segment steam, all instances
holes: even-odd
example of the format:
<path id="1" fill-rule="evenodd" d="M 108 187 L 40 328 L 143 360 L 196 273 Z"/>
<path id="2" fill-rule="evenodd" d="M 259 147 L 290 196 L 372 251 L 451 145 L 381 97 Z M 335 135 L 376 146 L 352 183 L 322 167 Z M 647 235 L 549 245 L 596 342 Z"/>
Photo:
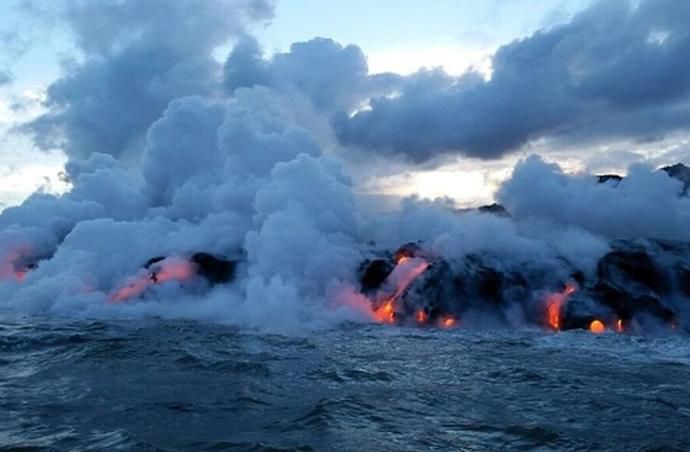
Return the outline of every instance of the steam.
<path id="1" fill-rule="evenodd" d="M 516 166 L 511 179 L 504 184 L 498 194 L 498 199 L 519 221 L 532 218 L 555 222 L 566 226 L 573 225 L 605 237 L 614 238 L 633 238 L 642 237 L 682 241 L 690 241 L 690 231 L 687 226 L 690 220 L 690 198 L 683 196 L 683 182 L 670 176 L 666 172 L 635 164 L 629 168 L 628 176 L 619 183 L 612 181 L 601 184 L 591 175 L 567 176 L 555 165 L 546 163 L 534 155 Z"/>
<path id="2" fill-rule="evenodd" d="M 440 71 L 426 71 L 407 78 L 392 74 L 370 75 L 361 49 L 322 38 L 299 44 L 268 59 L 247 32 L 249 24 L 272 17 L 270 1 L 222 1 L 194 2 L 140 1 L 74 2 L 63 12 L 85 57 L 48 91 L 48 112 L 25 126 L 40 147 L 62 146 L 70 156 L 64 173 L 72 188 L 62 196 L 36 193 L 20 205 L 0 212 L 0 307 L 27 314 L 136 318 L 150 316 L 198 319 L 281 332 L 327 327 L 346 321 L 389 320 L 395 301 L 430 273 L 434 262 L 447 262 L 453 272 L 471 271 L 459 265 L 473 255 L 501 270 L 523 268 L 532 279 L 528 285 L 547 292 L 570 278 L 575 269 L 590 277 L 615 239 L 660 239 L 690 242 L 690 200 L 683 194 L 683 184 L 665 173 L 634 164 L 622 182 L 599 184 L 592 175 L 570 174 L 534 155 L 520 162 L 496 195 L 510 215 L 454 210 L 446 203 L 408 199 L 394 212 L 359 212 L 356 191 L 344 165 L 307 118 L 327 118 L 335 111 L 352 109 L 373 96 L 404 90 L 400 99 L 372 100 L 370 112 L 334 120 L 340 140 L 368 146 L 406 141 L 414 130 L 402 130 L 397 108 L 417 119 L 418 111 L 405 105 L 443 108 L 447 92 L 471 97 L 516 85 L 503 79 L 513 52 L 570 32 L 585 20 L 584 15 L 566 27 L 511 44 L 498 54 L 494 82 L 485 82 L 472 73 L 453 81 Z M 537 118 L 518 128 L 493 117 L 491 109 L 506 106 L 504 99 L 474 113 L 499 123 L 480 126 L 475 137 L 448 138 L 445 127 L 458 126 L 445 111 L 434 113 L 423 132 L 408 143 L 416 161 L 460 143 L 482 158 L 499 155 L 538 132 L 560 126 Z M 362 262 L 411 242 L 418 242 L 431 257 L 412 256 L 398 263 L 381 299 L 362 294 L 359 271 Z M 189 257 L 201 251 L 237 263 L 236 279 L 219 285 L 203 279 Z M 481 325 L 488 317 L 474 311 L 461 320 L 451 312 L 439 318 L 438 326 Z M 232 38 L 238 40 L 224 67 L 211 57 L 212 49 Z M 505 313 L 507 325 L 525 325 L 524 315 L 510 307 Z M 415 311 L 416 323 L 426 323 L 432 314 L 422 309 Z M 519 294 L 530 300 L 544 300 L 541 293 Z M 498 129 L 507 136 L 484 140 Z M 658 96 L 648 96 L 652 111 Z M 571 112 L 551 118 L 573 118 Z"/>

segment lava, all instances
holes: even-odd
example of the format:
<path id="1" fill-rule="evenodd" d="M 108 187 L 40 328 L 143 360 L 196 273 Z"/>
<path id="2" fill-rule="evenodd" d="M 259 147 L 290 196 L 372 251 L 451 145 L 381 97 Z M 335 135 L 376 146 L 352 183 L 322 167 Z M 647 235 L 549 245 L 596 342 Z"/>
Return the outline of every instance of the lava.
<path id="1" fill-rule="evenodd" d="M 412 257 L 405 255 L 401 255 L 396 258 L 397 265 L 389 276 L 388 281 L 390 285 L 388 288 L 389 294 L 392 289 L 393 294 L 385 297 L 378 307 L 373 310 L 373 317 L 378 323 L 392 324 L 396 322 L 396 311 L 398 301 L 413 282 L 417 278 L 426 271 L 430 264 L 425 260 L 421 258 Z M 417 323 L 426 323 L 425 313 L 421 311 L 423 315 L 420 320 L 419 311 L 416 315 Z"/>
<path id="2" fill-rule="evenodd" d="M 624 332 L 624 326 L 623 321 L 622 319 L 618 319 L 616 322 L 615 327 L 616 332 L 620 333 Z"/>
<path id="3" fill-rule="evenodd" d="M 606 328 L 606 327 L 602 321 L 594 319 L 590 324 L 589 327 L 589 331 L 596 334 L 600 334 L 605 332 Z"/>
<path id="4" fill-rule="evenodd" d="M 414 280 L 426 271 L 430 264 L 422 258 L 404 258 L 403 256 L 391 275 L 391 277 L 395 283 L 396 289 L 393 298 L 394 301 L 404 294 L 404 293 Z"/>
<path id="5" fill-rule="evenodd" d="M 29 271 L 25 270 L 13 270 L 13 275 L 16 281 L 20 282 L 24 281 Z"/>
<path id="6" fill-rule="evenodd" d="M 162 283 L 173 280 L 180 281 L 188 280 L 196 274 L 194 266 L 189 261 L 181 259 L 169 258 L 162 261 L 159 269 L 151 274 L 151 281 L 158 283 Z"/>
<path id="7" fill-rule="evenodd" d="M 137 276 L 128 280 L 126 284 L 118 289 L 110 295 L 109 302 L 114 303 L 122 302 L 140 296 L 153 284 L 159 284 L 170 281 L 185 281 L 191 279 L 196 273 L 195 266 L 190 262 L 186 260 L 178 258 L 167 258 L 159 262 L 156 262 L 154 267 L 142 272 Z"/>
<path id="8" fill-rule="evenodd" d="M 649 316 L 674 329 L 677 315 L 674 298 L 683 299 L 690 297 L 690 245 L 649 244 L 644 247 L 633 241 L 618 243 L 597 262 L 596 271 L 589 274 L 571 266 L 567 270 L 571 276 L 556 290 L 545 291 L 539 281 L 553 280 L 554 269 L 550 265 L 521 268 L 512 263 L 495 262 L 493 257 L 474 252 L 461 258 L 447 259 L 440 252 L 426 250 L 422 242 L 409 242 L 394 251 L 378 250 L 359 264 L 359 287 L 348 285 L 347 291 L 358 291 L 342 296 L 354 300 L 350 305 L 363 307 L 369 318 L 380 323 L 441 328 L 445 317 L 452 315 L 457 321 L 470 319 L 475 311 L 497 311 L 508 318 L 515 303 L 521 304 L 526 321 L 553 331 L 577 329 L 594 332 L 607 331 L 619 333 L 635 332 Z M 533 286 L 539 283 L 542 289 Z"/>
<path id="9" fill-rule="evenodd" d="M 574 293 L 577 289 L 575 285 L 568 283 L 562 292 L 550 294 L 546 299 L 547 311 L 547 320 L 548 326 L 557 331 L 561 329 L 561 311 L 564 304 L 568 297 Z"/>
<path id="10" fill-rule="evenodd" d="M 375 320 L 380 323 L 392 324 L 395 323 L 395 313 L 394 300 L 390 299 L 384 302 L 381 306 L 373 311 Z"/>
<path id="11" fill-rule="evenodd" d="M 457 320 L 454 317 L 450 316 L 445 316 L 443 317 L 442 317 L 439 323 L 439 326 L 443 328 L 448 329 L 453 327 L 457 324 Z"/>
<path id="12" fill-rule="evenodd" d="M 151 275 L 147 273 L 136 278 L 130 279 L 126 285 L 120 288 L 110 295 L 109 302 L 117 303 L 131 299 L 140 296 L 153 282 L 151 279 Z"/>

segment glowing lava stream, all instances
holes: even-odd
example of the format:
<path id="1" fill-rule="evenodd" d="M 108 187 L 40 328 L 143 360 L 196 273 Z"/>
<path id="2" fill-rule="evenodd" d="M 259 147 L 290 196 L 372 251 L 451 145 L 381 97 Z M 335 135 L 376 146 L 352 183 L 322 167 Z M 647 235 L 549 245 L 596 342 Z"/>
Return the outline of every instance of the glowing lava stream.
<path id="1" fill-rule="evenodd" d="M 430 264 L 425 260 L 421 258 L 415 258 L 403 256 L 399 259 L 395 268 L 388 279 L 393 285 L 395 289 L 393 295 L 386 297 L 384 302 L 380 306 L 374 310 L 374 317 L 377 322 L 391 324 L 395 322 L 395 306 L 397 301 L 404 293 L 414 280 L 427 270 Z M 417 313 L 417 319 L 425 319 L 426 315 L 421 311 Z"/>
<path id="2" fill-rule="evenodd" d="M 196 268 L 192 263 L 184 259 L 176 258 L 167 258 L 157 263 L 154 268 L 141 273 L 137 276 L 128 280 L 126 284 L 118 289 L 109 296 L 109 303 L 119 303 L 139 296 L 143 294 L 150 285 L 155 284 L 159 284 L 170 281 L 185 281 L 191 279 L 196 273 Z"/>
<path id="3" fill-rule="evenodd" d="M 623 321 L 622 319 L 618 319 L 616 322 L 616 332 L 622 333 L 623 331 L 624 333 L 624 326 Z"/>
<path id="4" fill-rule="evenodd" d="M 567 300 L 577 289 L 575 285 L 568 283 L 563 291 L 564 292 L 550 294 L 546 299 L 546 310 L 548 326 L 557 331 L 561 331 L 561 311 L 564 304 Z M 595 319 L 590 322 L 588 329 L 589 331 L 595 334 L 603 334 L 607 329 L 607 325 L 601 320 Z M 620 332 L 624 331 L 623 321 L 618 319 L 615 324 L 615 331 Z"/>
<path id="5" fill-rule="evenodd" d="M 549 326 L 558 332 L 561 328 L 561 310 L 563 305 L 570 295 L 572 295 L 577 289 L 575 285 L 568 283 L 563 291 L 559 293 L 553 293 L 546 298 L 547 312 L 547 321 Z"/>

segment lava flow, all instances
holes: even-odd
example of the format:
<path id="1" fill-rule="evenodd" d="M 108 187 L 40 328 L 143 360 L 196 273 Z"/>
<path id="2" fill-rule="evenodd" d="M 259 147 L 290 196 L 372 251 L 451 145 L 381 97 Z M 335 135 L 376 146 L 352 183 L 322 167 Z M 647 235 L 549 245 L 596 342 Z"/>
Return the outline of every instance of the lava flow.
<path id="1" fill-rule="evenodd" d="M 547 312 L 547 320 L 548 326 L 557 331 L 561 330 L 561 311 L 564 304 L 568 297 L 574 293 L 577 289 L 575 285 L 568 283 L 563 291 L 561 292 L 551 294 L 546 298 Z"/>
<path id="2" fill-rule="evenodd" d="M 392 284 L 393 294 L 384 298 L 377 308 L 373 311 L 374 318 L 377 322 L 391 324 L 395 323 L 396 319 L 396 310 L 398 301 L 415 279 L 425 272 L 430 265 L 425 259 L 403 255 L 398 257 L 396 266 L 387 280 Z M 416 316 L 418 323 L 424 323 L 426 320 L 426 313 L 419 311 Z"/>
<path id="3" fill-rule="evenodd" d="M 122 302 L 140 296 L 153 284 L 159 284 L 170 281 L 185 281 L 191 279 L 196 273 L 195 265 L 186 260 L 178 258 L 167 258 L 159 262 L 156 262 L 152 268 L 141 272 L 141 274 L 131 279 L 123 286 L 110 295 L 109 302 L 114 303 Z"/>
<path id="4" fill-rule="evenodd" d="M 624 333 L 624 326 L 623 321 L 622 319 L 618 319 L 616 322 L 615 326 L 616 332 L 622 333 L 623 331 Z"/>
<path id="5" fill-rule="evenodd" d="M 443 317 L 442 318 L 439 323 L 439 326 L 446 329 L 452 328 L 457 325 L 457 320 L 453 317 L 448 315 Z"/>

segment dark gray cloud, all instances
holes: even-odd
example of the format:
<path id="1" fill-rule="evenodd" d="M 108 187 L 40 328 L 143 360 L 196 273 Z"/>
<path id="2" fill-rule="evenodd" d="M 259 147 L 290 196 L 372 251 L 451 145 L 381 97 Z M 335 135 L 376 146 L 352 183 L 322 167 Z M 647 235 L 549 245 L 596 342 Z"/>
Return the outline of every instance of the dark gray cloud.
<path id="1" fill-rule="evenodd" d="M 137 146 L 152 122 L 160 116 L 171 100 L 188 95 L 207 95 L 219 88 L 220 67 L 211 54 L 213 49 L 230 38 L 244 33 L 246 24 L 252 21 L 270 19 L 273 8 L 272 0 L 208 0 L 201 2 L 189 0 L 167 1 L 106 0 L 97 2 L 87 1 L 67 2 L 61 12 L 75 36 L 75 42 L 84 54 L 83 62 L 70 64 L 64 76 L 48 87 L 46 105 L 50 111 L 24 126 L 41 148 L 62 147 L 70 156 L 85 157 L 94 151 L 119 156 Z"/>
<path id="2" fill-rule="evenodd" d="M 225 64 L 225 86 L 231 92 L 240 87 L 248 87 L 256 85 L 266 86 L 285 92 L 298 92 L 307 96 L 317 110 L 326 111 L 343 108 L 350 109 L 364 98 L 394 89 L 401 80 L 399 76 L 392 74 L 369 75 L 366 57 L 360 48 L 355 45 L 344 46 L 330 39 L 316 38 L 306 42 L 299 42 L 291 45 L 289 52 L 276 54 L 270 59 L 264 59 L 261 48 L 253 38 L 245 37 L 233 50 Z"/>
<path id="3" fill-rule="evenodd" d="M 380 152 L 404 154 L 412 160 L 420 162 L 445 153 L 461 153 L 468 156 L 486 159 L 498 158 L 521 147 L 530 141 L 544 137 L 569 137 L 576 139 L 657 137 L 669 132 L 687 128 L 690 122 L 690 3 L 680 0 L 645 0 L 636 5 L 632 1 L 600 1 L 574 17 L 569 23 L 545 30 L 503 46 L 494 54 L 492 78 L 486 82 L 471 73 L 444 83 L 426 81 L 417 74 L 406 81 L 398 96 L 373 99 L 370 107 L 351 116 L 344 113 L 337 114 L 332 121 L 340 142 Z"/>

